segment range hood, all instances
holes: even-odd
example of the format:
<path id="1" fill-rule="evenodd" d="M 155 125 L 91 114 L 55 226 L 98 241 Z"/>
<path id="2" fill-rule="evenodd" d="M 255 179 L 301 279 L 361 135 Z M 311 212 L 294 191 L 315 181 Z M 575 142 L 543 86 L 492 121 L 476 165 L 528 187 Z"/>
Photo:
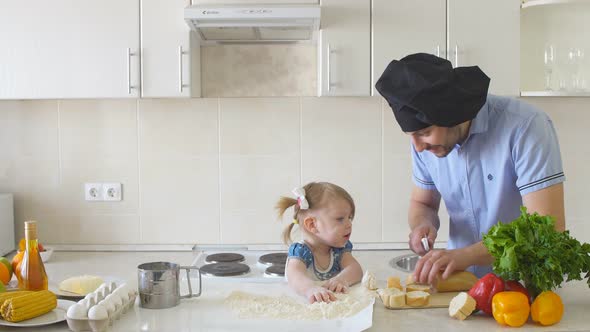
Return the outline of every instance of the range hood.
<path id="1" fill-rule="evenodd" d="M 194 5 L 186 8 L 184 12 L 185 20 L 192 30 L 197 31 L 202 41 L 221 42 L 277 42 L 313 40 L 320 25 L 320 5 L 276 5 L 244 6 L 240 5 L 232 6 L 227 5 L 223 6 L 219 5 L 215 6 Z"/>

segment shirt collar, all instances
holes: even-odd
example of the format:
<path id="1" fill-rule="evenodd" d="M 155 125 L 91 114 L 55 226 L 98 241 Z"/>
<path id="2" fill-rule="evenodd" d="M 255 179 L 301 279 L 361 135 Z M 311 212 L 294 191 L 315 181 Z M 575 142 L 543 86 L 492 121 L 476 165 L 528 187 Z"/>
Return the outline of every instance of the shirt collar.
<path id="1" fill-rule="evenodd" d="M 470 128 L 470 130 L 469 135 L 474 134 L 482 133 L 487 131 L 488 127 L 489 113 L 488 109 L 489 107 L 488 102 L 487 100 L 480 110 L 477 115 L 472 121 Z"/>

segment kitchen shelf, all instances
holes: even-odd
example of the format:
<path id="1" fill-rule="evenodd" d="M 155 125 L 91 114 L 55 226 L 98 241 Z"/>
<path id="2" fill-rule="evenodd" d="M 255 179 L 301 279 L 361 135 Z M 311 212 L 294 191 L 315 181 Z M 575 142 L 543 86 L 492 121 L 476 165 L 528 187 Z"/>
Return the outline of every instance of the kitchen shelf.
<path id="1" fill-rule="evenodd" d="M 566 4 L 587 3 L 590 3 L 590 1 L 586 0 L 531 0 L 523 3 L 522 2 L 521 8 L 525 8 L 539 6 L 553 5 Z"/>
<path id="2" fill-rule="evenodd" d="M 524 97 L 590 97 L 590 91 L 575 92 L 573 91 L 521 91 L 521 96 Z"/>

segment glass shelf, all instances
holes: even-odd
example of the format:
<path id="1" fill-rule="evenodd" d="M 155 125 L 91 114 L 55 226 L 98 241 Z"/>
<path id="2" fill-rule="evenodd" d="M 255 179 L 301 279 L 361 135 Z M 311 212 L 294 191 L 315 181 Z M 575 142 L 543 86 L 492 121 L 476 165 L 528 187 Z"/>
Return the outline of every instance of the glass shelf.
<path id="1" fill-rule="evenodd" d="M 585 31 L 590 31 L 590 0 L 530 0 L 522 3 L 521 16 L 521 59 L 520 78 L 521 96 L 548 97 L 590 97 L 590 40 L 586 36 Z M 552 60 L 545 64 L 547 49 L 551 49 Z M 548 79 L 549 85 L 553 90 L 545 89 Z M 575 89 L 581 86 L 585 89 Z M 565 86 L 567 90 L 560 89 Z"/>
<path id="2" fill-rule="evenodd" d="M 539 6 L 555 5 L 564 4 L 586 3 L 588 3 L 588 0 L 530 0 L 522 3 L 521 8 L 525 8 Z"/>
<path id="3" fill-rule="evenodd" d="M 521 96 L 524 97 L 590 97 L 590 91 L 582 91 L 578 92 L 572 91 L 550 91 L 543 90 L 539 91 L 521 91 Z"/>

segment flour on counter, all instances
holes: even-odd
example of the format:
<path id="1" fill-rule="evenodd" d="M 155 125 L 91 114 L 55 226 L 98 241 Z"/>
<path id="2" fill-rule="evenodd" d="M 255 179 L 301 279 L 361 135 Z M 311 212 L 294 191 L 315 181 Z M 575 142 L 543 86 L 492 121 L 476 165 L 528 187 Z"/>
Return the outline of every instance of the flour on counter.
<path id="1" fill-rule="evenodd" d="M 277 297 L 254 294 L 241 291 L 234 291 L 225 299 L 225 303 L 241 318 L 264 318 L 298 320 L 308 320 L 335 319 L 349 317 L 356 314 L 366 307 L 371 303 L 374 296 L 372 292 L 369 292 L 359 287 L 355 287 L 347 294 L 335 294 L 338 300 L 330 303 L 318 302 L 311 304 L 302 303 L 301 299 L 297 299 L 287 295 L 275 296 Z"/>

